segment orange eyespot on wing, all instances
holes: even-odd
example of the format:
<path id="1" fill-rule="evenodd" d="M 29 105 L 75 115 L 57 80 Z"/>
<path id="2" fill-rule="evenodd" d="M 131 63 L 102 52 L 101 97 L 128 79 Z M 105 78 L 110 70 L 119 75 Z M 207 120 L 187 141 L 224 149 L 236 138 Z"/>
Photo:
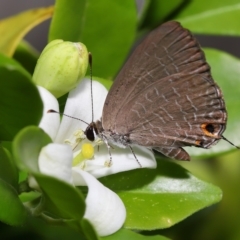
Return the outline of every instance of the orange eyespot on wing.
<path id="1" fill-rule="evenodd" d="M 201 129 L 202 129 L 205 135 L 211 137 L 216 136 L 216 133 L 214 124 L 209 123 L 205 123 L 201 125 Z"/>
<path id="2" fill-rule="evenodd" d="M 202 144 L 203 143 L 199 140 L 196 140 L 195 143 L 197 146 L 201 146 Z"/>

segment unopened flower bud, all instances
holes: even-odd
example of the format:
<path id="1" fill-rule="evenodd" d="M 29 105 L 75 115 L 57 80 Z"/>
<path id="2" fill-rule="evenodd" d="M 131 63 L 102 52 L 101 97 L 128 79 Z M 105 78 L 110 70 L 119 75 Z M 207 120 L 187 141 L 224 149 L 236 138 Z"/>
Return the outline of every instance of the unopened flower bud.
<path id="1" fill-rule="evenodd" d="M 33 80 L 35 84 L 43 87 L 52 93 L 57 98 L 65 94 L 71 90 L 76 87 L 80 80 L 85 76 L 88 65 L 88 53 L 87 49 L 85 45 L 81 43 L 76 43 L 60 40 L 54 40 L 47 45 L 41 54 L 34 71 Z"/>

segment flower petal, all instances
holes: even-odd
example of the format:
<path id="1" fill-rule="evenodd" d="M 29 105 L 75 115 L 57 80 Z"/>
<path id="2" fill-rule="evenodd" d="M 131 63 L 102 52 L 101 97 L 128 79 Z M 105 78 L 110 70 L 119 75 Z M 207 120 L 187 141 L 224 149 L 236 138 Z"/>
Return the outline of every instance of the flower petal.
<path id="1" fill-rule="evenodd" d="M 126 212 L 125 207 L 118 195 L 107 188 L 103 185 L 91 175 L 88 173 L 79 169 L 74 169 L 73 174 L 74 178 L 78 178 L 83 184 L 88 186 L 88 194 L 86 198 L 86 206 L 87 204 L 86 211 L 84 217 L 89 220 L 94 227 L 97 232 L 100 236 L 106 236 L 111 234 L 115 232 L 121 228 L 125 220 L 126 216 Z"/>
<path id="2" fill-rule="evenodd" d="M 43 114 L 39 127 L 43 129 L 51 138 L 53 140 L 57 134 L 58 129 L 60 124 L 60 115 L 55 113 L 48 113 L 46 112 L 50 109 L 53 109 L 57 111 L 59 111 L 59 107 L 57 99 L 47 90 L 45 88 L 38 86 L 38 89 L 44 105 Z"/>
<path id="3" fill-rule="evenodd" d="M 152 151 L 146 148 L 138 146 L 133 146 L 133 150 L 139 163 L 136 160 L 133 154 L 129 148 L 124 148 L 114 147 L 114 149 L 111 149 L 112 161 L 112 165 L 109 167 L 105 166 L 105 163 L 109 161 L 109 155 L 107 149 L 105 145 L 100 146 L 100 150 L 95 152 L 94 159 L 92 160 L 86 160 L 84 170 L 88 172 L 97 178 L 113 174 L 120 172 L 136 169 L 140 168 L 139 162 L 142 168 L 156 168 L 157 164 L 154 155 Z M 78 165 L 73 168 L 80 168 Z M 78 184 L 74 178 L 75 184 Z"/>
<path id="4" fill-rule="evenodd" d="M 91 91 L 91 84 L 89 79 L 83 79 L 79 85 L 76 88 L 70 92 L 67 100 L 64 112 L 66 114 L 83 120 L 88 123 L 92 123 L 92 114 Z M 85 130 L 87 126 L 86 124 L 79 120 L 74 119 L 64 116 L 63 117 L 61 123 L 55 142 L 63 143 L 65 139 L 73 140 L 72 134 L 76 131 L 80 129 Z M 103 85 L 96 81 L 92 81 L 93 93 L 93 105 L 94 121 L 99 120 L 102 115 L 102 111 L 107 92 L 106 88 Z"/>
<path id="5" fill-rule="evenodd" d="M 65 144 L 59 144 L 51 143 L 41 149 L 41 151 L 39 155 L 39 162 L 38 160 L 39 168 L 40 172 L 47 175 L 52 176 L 69 183 L 72 184 L 72 173 L 71 168 L 73 156 L 72 152 L 71 147 Z"/>

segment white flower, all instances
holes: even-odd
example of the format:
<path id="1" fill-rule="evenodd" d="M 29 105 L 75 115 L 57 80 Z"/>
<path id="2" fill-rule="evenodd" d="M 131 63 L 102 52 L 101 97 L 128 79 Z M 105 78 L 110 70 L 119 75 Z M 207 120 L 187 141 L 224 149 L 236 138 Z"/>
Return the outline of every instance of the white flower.
<path id="1" fill-rule="evenodd" d="M 104 236 L 109 235 L 117 231 L 123 225 L 126 215 L 126 210 L 119 196 L 101 184 L 96 178 L 128 170 L 139 168 L 139 165 L 129 148 L 119 148 L 115 146 L 111 149 L 112 161 L 112 166 L 106 166 L 106 162 L 109 162 L 109 155 L 105 144 L 99 145 L 102 141 L 89 142 L 83 133 L 87 126 L 84 122 L 63 115 L 61 122 L 59 114 L 46 112 L 50 109 L 58 111 L 59 107 L 57 101 L 53 95 L 43 88 L 39 86 L 39 90 L 44 104 L 44 114 L 41 122 L 39 126 L 52 138 L 53 143 L 46 146 L 42 150 L 39 157 L 39 168 L 42 173 L 53 176 L 76 186 L 87 185 L 89 190 L 86 200 L 87 207 L 84 217 L 90 221 L 100 236 Z M 91 100 L 90 81 L 85 79 L 73 90 L 69 94 L 65 107 L 64 114 L 83 120 L 89 124 L 92 120 L 92 109 Z M 93 80 L 93 103 L 94 121 L 101 119 L 103 106 L 107 93 L 107 91 L 104 86 Z M 138 160 L 143 167 L 152 168 L 156 168 L 156 162 L 153 153 L 144 147 L 133 147 Z"/>

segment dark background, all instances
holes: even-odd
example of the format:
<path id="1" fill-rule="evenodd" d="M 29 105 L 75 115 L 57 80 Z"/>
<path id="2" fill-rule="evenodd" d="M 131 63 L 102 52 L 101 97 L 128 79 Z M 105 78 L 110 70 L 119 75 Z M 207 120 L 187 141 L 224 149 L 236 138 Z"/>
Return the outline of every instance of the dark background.
<path id="1" fill-rule="evenodd" d="M 31 1 L 23 0 L 0 0 L 0 19 L 2 19 L 13 15 L 28 9 L 36 8 L 41 7 L 46 7 L 50 5 L 54 4 L 55 0 L 29 0 Z M 240 37 L 236 37 L 214 36 L 204 36 L 196 35 L 202 47 L 211 47 L 220 49 L 230 53 L 240 58 Z M 33 29 L 26 35 L 25 39 L 33 45 L 37 49 L 41 52 L 47 42 L 47 37 L 50 21 L 51 20 L 47 20 Z M 139 9 L 144 1 L 145 0 L 136 0 Z"/>

